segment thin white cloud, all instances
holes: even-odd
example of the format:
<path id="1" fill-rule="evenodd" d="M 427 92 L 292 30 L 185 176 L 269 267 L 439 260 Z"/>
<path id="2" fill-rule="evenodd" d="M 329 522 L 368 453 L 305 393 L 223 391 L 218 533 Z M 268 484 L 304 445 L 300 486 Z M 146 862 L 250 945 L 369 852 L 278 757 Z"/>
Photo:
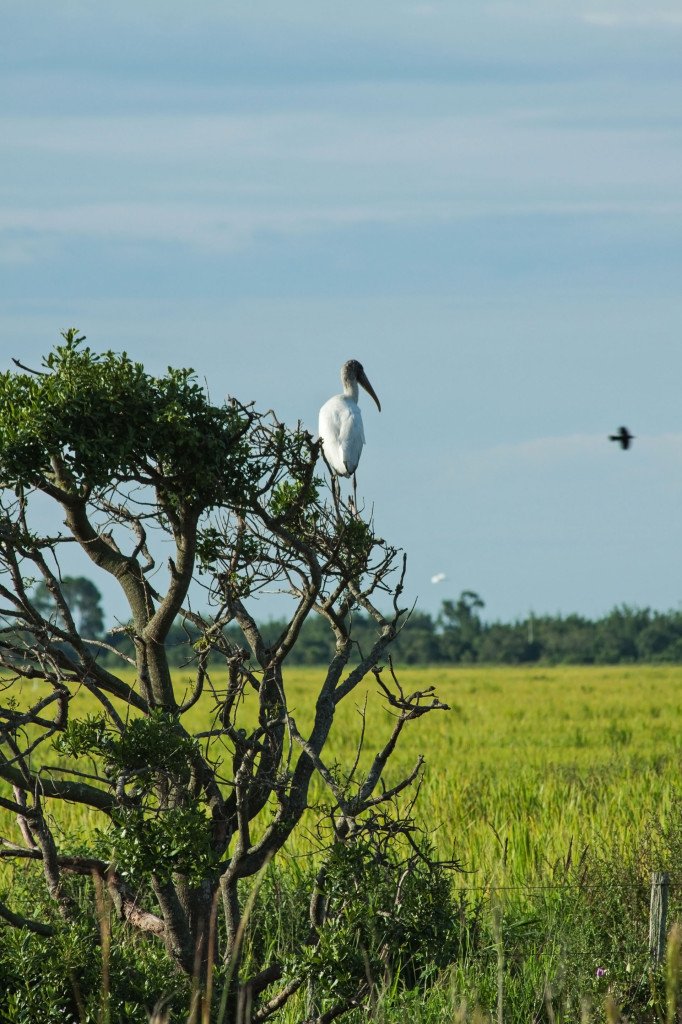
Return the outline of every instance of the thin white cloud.
<path id="1" fill-rule="evenodd" d="M 146 115 L 70 116 L 55 118 L 34 117 L 22 118 L 5 117 L 0 119 L 0 128 L 7 148 L 60 155 L 93 157 L 104 156 L 120 159 L 151 158 L 157 161 L 172 159 L 180 164 L 206 162 L 226 153 L 241 153 L 256 157 L 283 155 L 299 143 L 301 138 L 316 138 L 324 124 L 324 115 L 295 113 L 284 114 L 234 115 L 180 115 L 150 114 Z"/>
<path id="2" fill-rule="evenodd" d="M 4 237 L 0 236 L 0 265 L 11 266 L 19 266 L 32 264 L 38 257 L 45 255 L 44 245 L 42 240 L 32 237 Z"/>
<path id="3" fill-rule="evenodd" d="M 404 224 L 424 221 L 424 211 L 410 204 L 342 204 L 313 207 L 298 206 L 269 208 L 256 205 L 231 207 L 220 204 L 111 202 L 47 208 L 0 209 L 0 251 L 4 251 L 6 261 L 28 261 L 40 252 L 40 238 L 88 237 L 119 243 L 175 243 L 203 249 L 229 251 L 242 249 L 267 236 L 299 236 L 368 224 Z M 447 216 L 447 210 L 433 210 L 426 219 L 441 220 Z"/>
<path id="4" fill-rule="evenodd" d="M 307 176 L 334 173 L 333 182 L 349 168 L 389 167 L 398 186 L 404 184 L 411 170 L 414 180 L 444 186 L 457 174 L 470 189 L 472 180 L 530 181 L 535 187 L 539 181 L 602 183 L 606 172 L 610 180 L 653 173 L 665 159 L 667 149 L 657 153 L 657 147 L 670 145 L 669 133 L 641 118 L 640 126 L 566 124 L 565 111 L 548 105 L 530 108 L 508 101 L 494 111 L 445 114 L 378 110 L 354 113 L 289 111 L 285 113 L 224 116 L 133 116 L 42 118 L 0 118 L 0 133 L 7 151 L 35 162 L 37 156 L 67 159 L 77 172 L 79 162 L 86 168 L 106 159 L 108 168 L 125 167 L 128 177 L 159 175 L 164 182 L 187 179 L 188 172 L 201 184 L 239 180 L 240 186 L 258 187 L 258 170 L 276 165 L 278 173 L 300 169 Z M 578 117 L 594 110 L 579 110 Z"/>
<path id="5" fill-rule="evenodd" d="M 610 430 L 598 434 L 586 434 L 578 433 L 570 435 L 541 437 L 514 443 L 496 445 L 477 452 L 470 453 L 467 457 L 472 463 L 481 463 L 512 466 L 521 462 L 534 465 L 555 464 L 571 461 L 614 457 L 631 458 L 638 454 L 648 459 L 652 457 L 665 461 L 682 462 L 682 433 L 665 433 L 654 435 L 636 433 L 631 451 L 625 453 L 614 443 L 609 441 Z"/>
<path id="6" fill-rule="evenodd" d="M 682 434 L 678 433 L 670 432 L 657 435 L 643 435 L 638 438 L 640 446 L 644 451 L 651 452 L 663 458 L 671 458 L 677 460 L 682 459 Z"/>
<path id="7" fill-rule="evenodd" d="M 362 225 L 436 226 L 464 219 L 537 216 L 680 219 L 678 135 L 666 122 L 653 127 L 641 117 L 635 126 L 565 123 L 549 98 L 531 109 L 506 102 L 496 111 L 449 114 L 409 110 L 313 111 L 220 115 L 0 118 L 0 132 L 17 175 L 0 194 L 0 259 L 7 264 L 24 264 L 40 253 L 39 240 L 87 237 L 114 243 L 161 242 L 221 251 L 240 251 L 262 238 L 317 234 Z M 20 167 L 40 176 L 40 188 L 24 188 Z"/>
<path id="8" fill-rule="evenodd" d="M 581 15 L 582 22 L 601 27 L 610 28 L 661 28 L 682 27 L 682 12 L 671 10 L 634 11 L 620 10 L 599 10 L 586 12 Z"/>
<path id="9" fill-rule="evenodd" d="M 409 216 L 404 209 L 389 207 L 382 208 L 356 206 L 272 208 L 250 207 L 229 208 L 220 204 L 111 202 L 47 208 L 0 209 L 0 234 L 6 233 L 8 252 L 30 252 L 30 244 L 21 249 L 24 238 L 34 236 L 88 236 L 119 242 L 178 242 L 203 248 L 236 249 L 251 243 L 259 234 L 271 233 L 284 235 L 313 233 L 330 228 L 373 222 L 394 222 Z"/>
<path id="10" fill-rule="evenodd" d="M 416 3 L 410 4 L 405 8 L 408 14 L 421 18 L 431 18 L 441 13 L 442 9 L 440 6 L 434 3 L 428 3 Z"/>
<path id="11" fill-rule="evenodd" d="M 485 4 L 487 16 L 495 18 L 509 18 L 540 23 L 573 22 L 577 21 L 602 27 L 666 27 L 682 25 L 682 13 L 674 7 L 667 7 L 648 9 L 642 0 L 621 0 L 616 4 L 607 0 L 583 3 L 571 0 L 499 0 Z"/>
<path id="12" fill-rule="evenodd" d="M 536 463 L 561 461 L 578 457 L 592 456 L 606 449 L 606 435 L 586 434 L 575 434 L 566 436 L 553 436 L 531 439 L 517 443 L 496 445 L 479 454 L 493 462 L 523 461 Z"/>
<path id="13" fill-rule="evenodd" d="M 42 254 L 42 239 L 85 237 L 116 243 L 173 243 L 207 250 L 238 251 L 270 236 L 304 236 L 368 225 L 420 226 L 441 225 L 464 220 L 535 216 L 592 217 L 636 215 L 669 219 L 682 217 L 682 201 L 673 202 L 641 200 L 578 202 L 555 201 L 507 202 L 462 201 L 422 202 L 408 198 L 401 202 L 332 203 L 313 206 L 241 204 L 237 207 L 218 203 L 199 203 L 111 202 L 37 208 L 0 208 L 0 259 L 7 263 L 28 263 Z"/>

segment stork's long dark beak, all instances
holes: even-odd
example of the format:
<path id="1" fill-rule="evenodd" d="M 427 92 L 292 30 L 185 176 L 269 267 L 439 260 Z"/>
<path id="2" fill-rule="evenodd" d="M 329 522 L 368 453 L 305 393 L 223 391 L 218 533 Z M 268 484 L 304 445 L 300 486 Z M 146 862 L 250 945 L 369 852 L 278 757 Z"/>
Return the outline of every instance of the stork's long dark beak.
<path id="1" fill-rule="evenodd" d="M 363 370 L 358 376 L 358 382 L 367 392 L 375 402 L 379 411 L 381 411 L 381 407 L 380 402 L 366 375 Z"/>

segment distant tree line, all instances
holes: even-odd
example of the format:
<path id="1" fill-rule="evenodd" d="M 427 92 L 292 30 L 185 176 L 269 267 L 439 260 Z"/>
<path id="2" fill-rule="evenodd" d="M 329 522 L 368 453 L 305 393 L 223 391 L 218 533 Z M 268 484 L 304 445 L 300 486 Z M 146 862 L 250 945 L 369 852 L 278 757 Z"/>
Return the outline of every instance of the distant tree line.
<path id="1" fill-rule="evenodd" d="M 523 664 L 537 662 L 556 664 L 610 664 L 644 662 L 682 663 L 682 611 L 663 612 L 623 605 L 614 608 L 603 617 L 593 620 L 576 614 L 531 616 L 512 622 L 485 622 L 482 617 L 484 602 L 476 592 L 466 590 L 455 600 L 444 600 L 437 616 L 414 610 L 393 645 L 393 658 L 398 663 L 408 665 L 437 664 Z M 133 653 L 132 641 L 124 628 L 105 633 L 101 595 L 93 583 L 84 577 L 73 577 L 66 580 L 65 592 L 69 595 L 83 635 L 102 640 L 116 649 Z M 289 664 L 327 664 L 333 654 L 330 637 L 321 620 L 305 622 L 299 643 L 289 656 Z M 177 623 L 169 633 L 170 661 L 178 668 L 193 656 L 192 646 L 199 638 L 190 625 Z M 360 654 L 371 646 L 374 633 L 371 621 L 358 612 L 353 633 Z M 267 643 L 274 641 L 285 625 L 273 619 L 262 629 Z M 37 602 L 43 610 L 50 604 L 50 594 L 39 588 Z M 229 637 L 237 643 L 244 643 L 237 626 L 228 628 Z"/>

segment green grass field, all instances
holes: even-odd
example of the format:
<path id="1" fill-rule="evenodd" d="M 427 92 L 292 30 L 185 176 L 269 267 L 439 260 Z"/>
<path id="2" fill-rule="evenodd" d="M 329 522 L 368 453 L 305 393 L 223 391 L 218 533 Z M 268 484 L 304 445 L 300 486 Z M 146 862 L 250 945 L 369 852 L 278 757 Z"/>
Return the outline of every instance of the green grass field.
<path id="1" fill-rule="evenodd" d="M 639 667 L 475 668 L 401 670 L 397 675 L 407 691 L 433 684 L 452 710 L 433 713 L 409 725 L 392 763 L 389 780 L 412 765 L 420 752 L 426 756 L 425 777 L 418 806 L 420 821 L 432 831 L 440 855 L 455 856 L 467 869 L 467 884 L 533 884 L 552 877 L 557 861 L 564 862 L 571 847 L 574 858 L 585 845 L 627 845 L 655 819 L 665 824 L 679 790 L 682 755 L 682 668 Z M 339 712 L 332 739 L 330 760 L 351 761 L 360 730 L 358 709 L 367 693 L 368 709 L 365 748 L 367 755 L 385 739 L 392 723 L 372 682 Z M 292 670 L 287 685 L 301 725 L 305 721 L 317 676 L 313 669 Z"/>
<path id="2" fill-rule="evenodd" d="M 664 837 L 678 826 L 682 749 L 682 666 L 446 668 L 396 670 L 405 691 L 432 685 L 452 710 L 430 714 L 407 726 L 386 778 L 389 784 L 413 765 L 419 753 L 427 757 L 416 817 L 430 833 L 439 855 L 457 860 L 465 870 L 452 877 L 468 907 L 483 906 L 482 927 L 493 936 L 475 963 L 462 965 L 448 981 L 451 1007 L 461 998 L 493 1009 L 497 981 L 491 911 L 497 906 L 511 929 L 506 941 L 517 966 L 505 970 L 506 999 L 524 1007 L 542 1003 L 544 979 L 552 972 L 576 978 L 584 993 L 599 963 L 609 963 L 615 993 L 628 992 L 632 970 L 646 974 L 646 887 L 651 869 L 672 869 L 671 908 L 676 914 L 681 904 L 675 877 L 674 848 Z M 352 763 L 361 729 L 360 710 L 367 698 L 367 722 L 363 758 L 366 764 L 390 731 L 392 720 L 372 678 L 339 709 L 326 758 L 328 765 Z M 613 924 L 600 933 L 597 917 L 584 918 L 576 872 L 586 849 L 592 861 L 609 867 L 589 876 L 611 887 L 607 900 L 624 938 Z M 290 704 L 300 730 L 310 721 L 321 670 L 295 668 L 284 677 Z M 65 806 L 58 811 L 66 831 L 89 831 L 98 815 Z M 190 726 L 204 730 L 211 722 L 210 700 L 192 709 Z M 285 854 L 290 861 L 310 854 L 309 840 L 300 833 Z M 95 712 L 88 694 L 78 696 L 78 714 Z M 628 886 L 642 885 L 636 901 L 627 903 Z M 14 833 L 10 816 L 3 811 L 3 834 Z M 622 892 L 618 889 L 619 864 L 628 875 Z M 452 1019 L 434 1012 L 429 1021 Z M 178 672 L 178 690 L 188 682 Z M 57 765 L 59 756 L 52 750 L 50 760 Z"/>
<path id="3" fill-rule="evenodd" d="M 665 824 L 679 790 L 682 750 L 682 666 L 572 667 L 532 668 L 426 668 L 398 670 L 398 678 L 406 691 L 432 685 L 452 710 L 432 713 L 408 725 L 389 767 L 388 782 L 412 766 L 420 753 L 427 758 L 418 808 L 419 820 L 431 832 L 440 855 L 454 856 L 467 868 L 467 884 L 527 884 L 547 879 L 572 847 L 573 857 L 586 845 L 627 844 L 655 819 Z M 390 732 L 392 720 L 372 678 L 338 709 L 326 761 L 352 763 L 362 723 L 359 711 L 367 697 L 367 724 L 364 748 L 365 764 Z M 310 721 L 321 671 L 313 668 L 291 668 L 284 679 L 296 722 L 304 729 Z M 211 721 L 211 698 L 195 707 L 185 721 L 190 728 L 206 729 Z M 69 827 L 89 825 L 78 808 L 63 809 L 63 823 Z M 81 694 L 71 712 L 81 715 L 98 711 L 90 694 Z M 25 696 L 39 694 L 39 684 L 25 684 L 31 688 Z M 182 673 L 177 674 L 178 692 L 186 685 Z M 48 761 L 58 765 L 60 757 L 50 750 Z M 291 852 L 301 854 L 300 841 Z"/>

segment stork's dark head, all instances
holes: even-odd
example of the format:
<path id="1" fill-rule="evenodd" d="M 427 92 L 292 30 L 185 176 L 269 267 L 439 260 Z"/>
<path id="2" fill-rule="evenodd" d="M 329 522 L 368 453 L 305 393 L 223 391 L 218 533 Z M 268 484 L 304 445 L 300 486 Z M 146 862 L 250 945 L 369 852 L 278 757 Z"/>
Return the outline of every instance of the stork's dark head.
<path id="1" fill-rule="evenodd" d="M 381 407 L 380 402 L 375 392 L 366 375 L 362 365 L 357 359 L 351 359 L 344 363 L 341 369 L 341 379 L 345 389 L 348 387 L 353 388 L 359 384 L 362 386 L 375 402 L 379 411 L 381 411 Z"/>

